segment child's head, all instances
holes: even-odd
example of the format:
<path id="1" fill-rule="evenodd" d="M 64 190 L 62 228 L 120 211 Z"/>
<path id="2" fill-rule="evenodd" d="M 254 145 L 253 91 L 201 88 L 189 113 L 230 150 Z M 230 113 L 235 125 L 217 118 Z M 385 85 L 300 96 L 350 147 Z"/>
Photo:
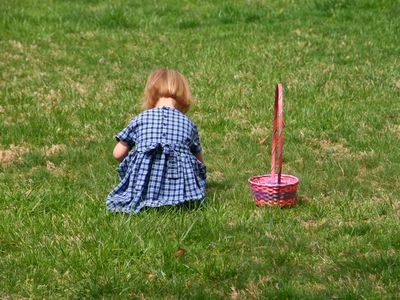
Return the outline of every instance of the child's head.
<path id="1" fill-rule="evenodd" d="M 168 69 L 157 69 L 150 74 L 147 80 L 144 95 L 144 106 L 147 110 L 155 107 L 159 99 L 163 97 L 169 98 L 173 98 L 177 103 L 177 108 L 184 113 L 188 111 L 192 103 L 191 93 L 187 82 L 183 75 L 177 71 Z"/>

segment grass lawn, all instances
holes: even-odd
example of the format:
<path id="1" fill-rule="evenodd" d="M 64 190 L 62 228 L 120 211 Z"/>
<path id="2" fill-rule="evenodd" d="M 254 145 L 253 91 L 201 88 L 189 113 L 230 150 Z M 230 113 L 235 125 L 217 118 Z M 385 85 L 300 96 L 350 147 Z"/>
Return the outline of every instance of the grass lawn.
<path id="1" fill-rule="evenodd" d="M 80 299 L 84 298 L 183 299 L 391 299 L 400 298 L 400 16 L 400 2 L 396 0 L 298 0 L 179 1 L 43 0 L 1 0 L 0 8 L 0 299 Z M 110 214 L 105 211 L 105 196 L 118 181 L 112 154 L 114 135 L 141 111 L 140 104 L 146 78 L 150 71 L 159 67 L 177 68 L 188 78 L 196 102 L 188 114 L 198 127 L 208 169 L 206 205 L 194 209 L 172 208 L 148 209 L 137 215 Z M 277 82 L 285 87 L 284 172 L 300 178 L 298 205 L 291 209 L 257 208 L 252 201 L 247 178 L 268 172 L 274 91 Z"/>

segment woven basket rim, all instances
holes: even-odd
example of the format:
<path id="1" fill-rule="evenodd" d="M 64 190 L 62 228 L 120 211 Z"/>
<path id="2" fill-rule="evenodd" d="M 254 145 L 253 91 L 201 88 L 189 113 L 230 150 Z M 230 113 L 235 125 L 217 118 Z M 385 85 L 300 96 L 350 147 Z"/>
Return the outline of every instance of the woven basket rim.
<path id="1" fill-rule="evenodd" d="M 290 178 L 295 180 L 294 182 L 290 183 L 283 183 L 279 184 L 274 182 L 266 182 L 264 183 L 254 182 L 255 179 L 262 177 L 271 177 L 271 175 L 269 174 L 264 174 L 266 175 L 261 175 L 253 176 L 248 179 L 248 181 L 251 185 L 260 186 L 276 187 L 277 186 L 291 186 L 296 185 L 299 183 L 299 179 L 296 177 L 292 175 L 285 174 L 281 174 L 281 179 L 284 180 L 284 178 Z"/>

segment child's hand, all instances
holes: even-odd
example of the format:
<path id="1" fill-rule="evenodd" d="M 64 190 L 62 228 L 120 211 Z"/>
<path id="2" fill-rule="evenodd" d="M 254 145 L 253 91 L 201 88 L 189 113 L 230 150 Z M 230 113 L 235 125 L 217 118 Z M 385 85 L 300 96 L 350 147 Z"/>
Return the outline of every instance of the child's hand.
<path id="1" fill-rule="evenodd" d="M 202 163 L 204 164 L 204 158 L 202 152 L 200 152 L 195 155 L 198 160 Z"/>

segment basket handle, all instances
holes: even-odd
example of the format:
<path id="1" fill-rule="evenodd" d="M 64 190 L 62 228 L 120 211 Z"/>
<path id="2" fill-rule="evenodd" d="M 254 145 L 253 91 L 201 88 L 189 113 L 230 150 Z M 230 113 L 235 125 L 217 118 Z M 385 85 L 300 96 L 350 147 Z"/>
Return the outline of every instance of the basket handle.
<path id="1" fill-rule="evenodd" d="M 275 96 L 274 110 L 273 129 L 272 145 L 271 160 L 271 168 L 270 172 L 271 178 L 275 178 L 275 170 L 276 150 L 276 146 L 277 134 L 278 136 L 278 174 L 277 183 L 279 184 L 281 183 L 282 163 L 283 134 L 283 89 L 282 84 L 278 83 L 276 87 Z"/>

